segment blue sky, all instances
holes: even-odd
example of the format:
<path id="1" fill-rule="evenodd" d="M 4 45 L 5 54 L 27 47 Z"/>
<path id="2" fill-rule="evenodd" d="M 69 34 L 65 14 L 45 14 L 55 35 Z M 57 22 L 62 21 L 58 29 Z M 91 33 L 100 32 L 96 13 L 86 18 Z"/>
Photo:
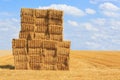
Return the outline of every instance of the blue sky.
<path id="1" fill-rule="evenodd" d="M 24 7 L 27 8 L 32 8 L 45 9 L 52 8 L 62 10 L 64 11 L 64 40 L 70 40 L 71 42 L 71 49 L 74 50 L 120 50 L 120 6 L 120 0 L 28 0 L 0 0 L 0 50 L 11 49 L 11 42 L 13 38 L 18 38 L 19 33 L 20 29 L 20 9 Z"/>

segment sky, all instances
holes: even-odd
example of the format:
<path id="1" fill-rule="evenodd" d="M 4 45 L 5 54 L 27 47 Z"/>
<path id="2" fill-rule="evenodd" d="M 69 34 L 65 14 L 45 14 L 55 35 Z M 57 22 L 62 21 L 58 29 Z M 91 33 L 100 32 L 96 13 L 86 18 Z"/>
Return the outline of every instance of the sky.
<path id="1" fill-rule="evenodd" d="M 71 49 L 74 50 L 120 50 L 120 0 L 0 0 L 0 50 L 5 50 L 12 49 L 12 39 L 14 38 L 18 38 L 19 36 L 19 32 L 21 27 L 20 22 L 20 12 L 21 8 L 28 8 L 47 9 L 51 8 L 54 9 L 63 10 L 64 12 L 64 40 L 70 40 L 71 42 Z"/>

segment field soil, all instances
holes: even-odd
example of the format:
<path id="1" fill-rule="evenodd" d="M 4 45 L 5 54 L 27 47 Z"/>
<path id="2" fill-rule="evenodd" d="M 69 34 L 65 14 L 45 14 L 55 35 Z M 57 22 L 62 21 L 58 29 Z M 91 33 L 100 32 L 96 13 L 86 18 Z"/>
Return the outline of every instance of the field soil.
<path id="1" fill-rule="evenodd" d="M 42 70 L 14 70 L 14 60 L 11 51 L 2 51 L 1 49 L 0 54 L 0 80 L 120 80 L 120 51 L 71 51 L 70 56 L 70 70 L 68 71 L 58 71 L 46 70 L 48 71 Z"/>

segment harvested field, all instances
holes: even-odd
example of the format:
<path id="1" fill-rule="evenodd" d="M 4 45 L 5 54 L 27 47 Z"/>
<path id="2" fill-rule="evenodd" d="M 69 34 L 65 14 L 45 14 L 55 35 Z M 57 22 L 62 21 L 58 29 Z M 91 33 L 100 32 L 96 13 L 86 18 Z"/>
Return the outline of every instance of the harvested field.
<path id="1" fill-rule="evenodd" d="M 71 51 L 70 56 L 70 70 L 68 71 L 60 71 L 44 70 L 38 71 L 40 70 L 14 70 L 13 67 L 14 67 L 14 63 L 13 56 L 11 56 L 11 51 L 4 51 L 0 51 L 0 80 L 120 80 L 120 51 Z M 9 52 L 9 54 L 7 53 Z M 4 57 L 3 55 L 4 53 Z M 6 57 L 5 55 L 6 53 Z"/>

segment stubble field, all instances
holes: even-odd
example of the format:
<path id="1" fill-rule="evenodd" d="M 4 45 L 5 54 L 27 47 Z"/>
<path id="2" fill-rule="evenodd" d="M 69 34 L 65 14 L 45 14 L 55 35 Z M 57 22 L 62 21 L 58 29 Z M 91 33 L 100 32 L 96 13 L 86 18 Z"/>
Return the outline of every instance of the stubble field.
<path id="1" fill-rule="evenodd" d="M 35 70 L 14 70 L 14 62 L 13 57 L 11 51 L 0 51 L 0 80 L 120 80 L 120 51 L 71 51 L 70 56 L 70 70 L 68 71 L 54 71 L 46 70 L 48 71 L 42 70 L 41 71 Z"/>

